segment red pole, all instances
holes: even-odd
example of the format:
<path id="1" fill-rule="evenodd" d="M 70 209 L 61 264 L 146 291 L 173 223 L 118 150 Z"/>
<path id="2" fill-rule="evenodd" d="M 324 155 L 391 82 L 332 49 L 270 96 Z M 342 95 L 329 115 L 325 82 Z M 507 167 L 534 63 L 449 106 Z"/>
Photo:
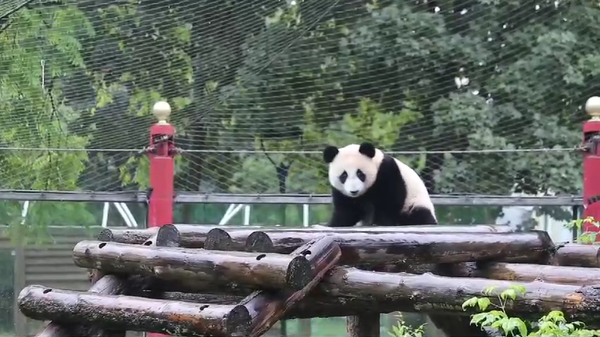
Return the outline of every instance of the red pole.
<path id="1" fill-rule="evenodd" d="M 167 122 L 171 112 L 170 105 L 164 101 L 158 101 L 153 108 L 153 114 L 159 121 L 150 128 L 150 145 L 147 151 L 149 156 L 150 186 L 151 190 L 149 200 L 148 223 L 148 227 L 159 227 L 164 225 L 173 223 L 174 193 L 174 159 L 176 152 L 174 141 L 175 129 L 172 125 Z M 168 336 L 163 334 L 151 333 L 147 333 L 147 337 L 155 337 Z"/>
<path id="2" fill-rule="evenodd" d="M 596 222 L 600 221 L 600 97 L 593 96 L 587 100 L 585 110 L 592 118 L 583 124 L 584 143 L 583 176 L 583 191 L 584 213 L 584 218 L 593 217 Z M 587 232 L 600 232 L 600 228 L 590 223 L 584 223 L 583 230 Z M 595 240 L 600 242 L 600 235 L 598 235 Z"/>

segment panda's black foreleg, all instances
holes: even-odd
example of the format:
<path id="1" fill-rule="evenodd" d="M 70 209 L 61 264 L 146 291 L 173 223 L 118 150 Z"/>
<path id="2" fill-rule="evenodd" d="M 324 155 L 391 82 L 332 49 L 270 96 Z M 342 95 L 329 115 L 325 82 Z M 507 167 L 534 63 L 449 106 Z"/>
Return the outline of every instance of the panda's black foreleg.
<path id="1" fill-rule="evenodd" d="M 361 219 L 359 212 L 354 210 L 342 209 L 335 208 L 331 218 L 328 225 L 331 227 L 351 227 L 356 225 Z"/>

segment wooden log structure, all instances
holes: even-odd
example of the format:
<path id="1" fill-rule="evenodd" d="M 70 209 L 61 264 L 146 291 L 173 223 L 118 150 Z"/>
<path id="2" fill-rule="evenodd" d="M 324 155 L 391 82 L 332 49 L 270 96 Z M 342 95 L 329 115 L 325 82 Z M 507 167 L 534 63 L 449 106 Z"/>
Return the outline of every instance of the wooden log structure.
<path id="1" fill-rule="evenodd" d="M 528 292 L 507 304 L 507 313 L 521 317 L 538 317 L 553 310 L 562 310 L 569 319 L 579 320 L 592 325 L 600 313 L 600 289 L 594 286 L 561 285 L 538 281 L 530 282 L 518 282 L 471 278 L 457 278 L 438 276 L 429 273 L 420 275 L 400 273 L 370 272 L 353 268 L 335 267 L 330 271 L 309 296 L 299 302 L 286 313 L 285 319 L 302 318 L 353 316 L 365 314 L 396 312 L 394 311 L 467 315 L 474 312 L 462 310 L 462 303 L 474 296 L 483 297 L 482 290 L 493 285 L 499 292 L 514 285 L 523 285 Z M 230 295 L 220 302 L 219 296 L 200 294 L 171 293 L 167 292 L 156 295 L 161 297 L 181 300 L 175 303 L 189 303 L 212 298 L 214 302 L 221 303 L 228 301 L 234 303 L 243 297 Z M 82 294 L 102 298 L 103 296 L 85 293 L 69 292 L 76 296 L 56 296 L 44 303 L 52 303 L 51 307 L 63 307 L 66 311 L 73 303 L 77 303 L 77 295 Z M 27 316 L 38 319 L 54 319 L 35 312 L 46 305 L 28 305 L 33 316 Z M 490 295 L 491 302 L 497 304 L 497 295 Z M 118 301 L 119 296 L 112 296 L 110 301 Z M 54 289 L 51 293 L 65 293 Z M 93 301 L 85 305 L 95 306 Z M 40 294 L 45 289 L 38 287 Z"/>
<path id="2" fill-rule="evenodd" d="M 338 245 L 334 242 L 332 237 L 322 237 L 316 240 L 310 241 L 296 250 L 290 255 L 302 255 L 306 256 L 310 263 L 314 277 L 313 281 L 303 289 L 294 293 L 287 291 L 272 292 L 258 291 L 254 292 L 245 298 L 241 299 L 241 303 L 247 307 L 253 318 L 252 331 L 253 336 L 258 336 L 262 333 L 266 332 L 278 319 L 279 321 L 289 309 L 293 305 L 304 298 L 308 292 L 314 288 L 328 270 L 338 261 L 341 256 L 341 251 Z M 214 240 L 210 241 L 208 238 L 204 247 L 217 250 L 230 250 L 232 247 L 229 240 Z M 220 234 L 221 229 L 217 228 L 217 234 Z M 213 228 L 207 237 L 210 237 L 210 233 L 216 231 Z M 307 257 L 306 252 L 311 252 Z M 281 324 L 286 324 L 283 320 Z"/>
<path id="3" fill-rule="evenodd" d="M 381 271 L 396 271 L 408 269 L 415 265 L 438 263 L 454 263 L 491 260 L 509 262 L 547 263 L 554 252 L 554 244 L 546 231 L 532 231 L 523 233 L 460 233 L 434 232 L 430 233 L 420 232 L 388 233 L 333 233 L 342 250 L 340 264 L 358 267 L 362 269 Z M 323 235 L 322 233 L 302 232 L 276 232 L 268 234 L 262 231 L 255 231 L 247 237 L 245 251 L 271 252 L 285 254 L 297 248 L 305 242 Z"/>
<path id="4" fill-rule="evenodd" d="M 560 245 L 558 245 L 553 260 L 555 264 L 563 266 L 574 266 L 581 267 L 600 268 L 600 246 L 596 245 L 577 244 L 571 243 Z"/>
<path id="5" fill-rule="evenodd" d="M 463 313 L 462 303 L 473 296 L 483 297 L 482 289 L 493 286 L 500 290 L 504 290 L 515 284 L 523 285 L 528 292 L 507 305 L 507 311 L 511 314 L 523 317 L 545 314 L 553 310 L 562 310 L 569 318 L 591 323 L 600 313 L 600 289 L 594 286 L 559 285 L 539 281 L 529 282 L 517 282 L 470 278 L 456 278 L 437 276 L 429 273 L 420 275 L 363 271 L 353 268 L 335 267 L 320 284 L 310 298 L 305 307 L 299 306 L 297 312 L 290 313 L 300 316 L 310 306 L 313 315 L 319 317 L 329 317 L 333 302 L 340 304 L 336 310 L 338 316 L 350 316 L 359 312 L 379 311 L 384 312 L 402 311 L 436 313 Z M 490 297 L 491 303 L 497 303 L 496 294 Z"/>
<path id="6" fill-rule="evenodd" d="M 21 311 L 28 317 L 39 320 L 51 320 L 67 324 L 80 324 L 84 322 L 96 325 L 110 326 L 120 330 L 156 332 L 185 336 L 209 335 L 217 337 L 248 336 L 251 320 L 250 314 L 244 306 L 236 305 L 199 304 L 186 302 L 177 302 L 120 295 L 102 295 L 85 292 L 80 292 L 52 289 L 40 286 L 28 286 L 21 291 L 18 298 L 18 304 Z"/>
<path id="7" fill-rule="evenodd" d="M 324 234 L 333 235 L 339 233 L 403 233 L 407 232 L 428 233 L 437 233 L 441 232 L 456 233 L 503 233 L 514 232 L 510 226 L 496 225 L 467 225 L 463 226 L 447 225 L 425 225 L 423 226 L 376 227 L 355 227 L 339 228 L 327 227 L 289 228 L 270 228 L 260 229 L 260 231 L 266 234 L 277 233 L 310 233 L 314 234 L 313 239 Z M 206 233 L 205 248 L 209 249 L 230 250 L 237 250 L 241 251 L 246 249 L 246 243 L 248 236 L 258 230 L 251 228 L 226 228 L 214 227 Z"/>
<path id="8" fill-rule="evenodd" d="M 73 326 L 64 326 L 59 323 L 50 321 L 35 337 L 58 337 L 83 336 L 106 337 L 125 337 L 126 330 L 113 330 L 101 329 L 96 326 L 83 326 L 79 325 Z M 133 286 L 137 288 L 140 284 L 128 282 L 129 278 L 123 275 L 106 275 L 101 271 L 94 269 L 90 275 L 90 282 L 93 284 L 87 292 L 103 295 L 117 295 L 127 292 L 129 287 Z M 154 235 L 142 244 L 146 246 L 160 246 L 173 247 L 179 244 L 180 237 L 179 232 L 175 226 L 170 225 L 166 225 L 157 230 Z"/>
<path id="9" fill-rule="evenodd" d="M 130 273 L 153 276 L 163 280 L 178 282 L 182 281 L 191 288 L 198 287 L 202 288 L 209 284 L 214 286 L 227 288 L 236 285 L 251 287 L 255 289 L 274 290 L 286 289 L 299 290 L 303 288 L 312 280 L 310 262 L 303 256 L 289 256 L 291 255 L 239 252 L 225 252 L 204 250 L 164 247 L 157 247 L 151 248 L 138 245 L 130 245 L 110 242 L 90 241 L 80 241 L 73 250 L 73 259 L 76 265 L 83 268 L 95 268 L 106 272 L 117 273 Z"/>
<path id="10" fill-rule="evenodd" d="M 262 228 L 255 226 L 219 227 L 212 226 L 168 225 L 159 229 L 103 230 L 96 241 L 81 241 L 73 250 L 74 263 L 80 267 L 96 269 L 94 276 L 96 282 L 88 292 L 72 292 L 35 286 L 26 287 L 19 296 L 19 307 L 26 316 L 36 319 L 53 320 L 37 337 L 64 337 L 91 333 L 96 337 L 123 337 L 124 330 L 133 330 L 185 335 L 204 333 L 215 336 L 259 336 L 281 319 L 348 316 L 347 329 L 350 337 L 364 337 L 379 333 L 379 314 L 400 311 L 426 314 L 446 332 L 474 337 L 484 335 L 476 328 L 466 331 L 462 327 L 472 312 L 462 310 L 462 303 L 473 296 L 483 297 L 482 290 L 493 285 L 500 291 L 518 283 L 528 291 L 507 305 L 507 312 L 518 317 L 534 319 L 553 310 L 562 310 L 569 319 L 582 321 L 596 327 L 595 319 L 600 313 L 600 288 L 596 287 L 600 272 L 600 246 L 569 244 L 555 246 L 545 231 L 515 233 L 507 226 L 427 226 L 328 228 Z M 496 294 L 489 299 L 496 304 Z"/>

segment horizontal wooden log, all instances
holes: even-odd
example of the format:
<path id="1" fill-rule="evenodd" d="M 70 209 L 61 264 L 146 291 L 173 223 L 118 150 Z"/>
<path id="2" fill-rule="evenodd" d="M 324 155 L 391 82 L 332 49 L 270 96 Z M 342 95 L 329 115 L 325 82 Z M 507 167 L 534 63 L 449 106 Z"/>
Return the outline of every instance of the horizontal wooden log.
<path id="1" fill-rule="evenodd" d="M 342 249 L 342 257 L 340 264 L 381 271 L 393 271 L 409 269 L 414 265 L 438 263 L 454 263 L 492 260 L 496 261 L 511 262 L 547 263 L 554 250 L 554 245 L 548 234 L 544 231 L 532 231 L 523 233 L 448 233 L 444 232 L 432 233 L 415 232 L 395 233 L 340 233 L 332 234 Z M 268 234 L 262 231 L 256 231 L 248 236 L 245 250 L 254 251 L 274 252 L 284 254 L 288 253 L 302 244 L 321 234 L 296 232 L 273 232 Z"/>
<path id="2" fill-rule="evenodd" d="M 600 277 L 600 269 L 579 267 L 528 264 L 514 263 L 493 263 L 469 263 L 442 265 L 438 266 L 434 272 L 443 275 L 458 277 L 468 277 L 485 278 L 498 280 L 519 281 L 531 282 L 537 280 L 556 284 L 585 285 L 594 285 L 599 283 Z"/>
<path id="3" fill-rule="evenodd" d="M 151 227 L 153 228 L 139 229 L 112 229 L 106 228 L 102 230 L 97 237 L 97 240 L 102 241 L 106 241 L 130 244 L 143 244 L 158 232 L 159 227 Z M 203 248 L 206 235 L 210 230 L 218 226 L 219 225 L 175 225 L 180 235 L 180 247 L 189 248 Z M 235 227 L 220 226 L 231 230 L 248 229 L 260 229 L 260 226 L 240 226 Z"/>
<path id="4" fill-rule="evenodd" d="M 142 331 L 176 334 L 182 336 L 195 336 L 203 334 L 211 336 L 248 336 L 250 324 L 250 316 L 246 308 L 242 306 L 234 306 L 210 304 L 197 304 L 185 302 L 176 302 L 119 295 L 103 295 L 46 288 L 41 286 L 28 286 L 21 291 L 18 298 L 18 304 L 22 313 L 28 317 L 38 320 L 51 320 L 69 324 L 91 324 L 111 327 L 119 330 Z"/>
<path id="5" fill-rule="evenodd" d="M 238 303 L 244 299 L 244 296 L 238 295 L 216 294 L 191 293 L 175 292 L 163 292 L 150 295 L 151 298 L 168 300 L 175 301 L 181 301 L 194 303 L 215 304 L 233 305 Z"/>
<path id="6" fill-rule="evenodd" d="M 553 259 L 553 263 L 562 266 L 572 266 L 583 267 L 600 268 L 600 246 L 596 245 L 576 244 L 568 243 L 557 247 L 556 252 Z"/>
<path id="7" fill-rule="evenodd" d="M 308 242 L 300 247 L 290 255 L 294 256 L 304 256 L 309 262 L 311 266 L 311 281 L 302 289 L 295 292 L 285 291 L 272 292 L 262 291 L 255 292 L 240 302 L 240 305 L 244 305 L 248 310 L 252 318 L 251 332 L 250 337 L 258 337 L 263 335 L 267 331 L 279 320 L 297 303 L 305 298 L 307 294 L 313 290 L 323 278 L 326 272 L 332 268 L 341 257 L 341 251 L 337 243 L 330 237 L 324 237 Z"/>
<path id="8" fill-rule="evenodd" d="M 382 312 L 407 311 L 449 313 L 462 311 L 462 303 L 474 296 L 483 297 L 482 290 L 493 285 L 500 291 L 516 284 L 523 285 L 528 292 L 507 304 L 507 311 L 514 315 L 542 314 L 554 310 L 560 310 L 572 318 L 587 322 L 593 321 L 600 312 L 600 289 L 593 286 L 560 285 L 536 281 L 532 282 L 516 282 L 471 278 L 454 278 L 438 276 L 431 274 L 418 275 L 371 272 L 350 268 L 336 268 L 323 281 L 310 298 L 319 298 L 331 303 L 333 295 L 348 308 L 355 304 L 364 309 L 366 304 L 377 306 Z M 497 303 L 497 296 L 488 296 L 493 303 Z"/>
<path id="9" fill-rule="evenodd" d="M 430 273 L 419 275 L 400 273 L 368 272 L 353 268 L 335 267 L 306 299 L 298 303 L 285 315 L 286 319 L 299 318 L 353 316 L 360 314 L 377 313 L 389 313 L 394 311 L 468 315 L 474 311 L 463 311 L 462 303 L 474 296 L 485 297 L 481 292 L 486 288 L 492 286 L 501 291 L 515 285 L 522 285 L 528 291 L 516 300 L 507 304 L 507 310 L 510 315 L 521 317 L 539 317 L 553 310 L 563 311 L 570 319 L 583 321 L 588 324 L 593 324 L 600 313 L 600 290 L 595 286 L 583 286 L 555 284 L 537 281 L 529 282 L 518 282 L 471 278 L 459 278 L 436 276 Z M 180 298 L 192 301 L 197 294 L 181 294 Z M 496 295 L 490 295 L 491 302 L 498 304 Z M 234 301 L 239 296 L 228 299 Z"/>
<path id="10" fill-rule="evenodd" d="M 389 233 L 422 232 L 428 233 L 439 232 L 453 232 L 493 233 L 497 232 L 502 233 L 515 231 L 511 227 L 507 226 L 479 225 L 456 226 L 444 225 L 425 225 L 421 226 L 378 227 L 349 227 L 347 228 L 315 226 L 306 228 L 269 228 L 259 229 L 266 234 L 277 233 L 311 233 L 311 240 L 325 233 L 332 235 L 336 233 Z M 207 249 L 217 249 L 213 247 L 221 247 L 220 250 L 243 250 L 247 248 L 246 243 L 248 236 L 258 230 L 245 228 L 238 229 L 226 228 L 214 228 L 207 233 L 206 238 Z M 251 248 L 251 251 L 258 251 Z"/>
<path id="11" fill-rule="evenodd" d="M 513 231 L 509 226 L 497 225 L 479 225 L 457 226 L 436 225 L 416 226 L 390 227 L 367 227 L 333 228 L 324 226 L 316 225 L 304 228 L 271 227 L 255 226 L 231 226 L 209 225 L 178 225 L 176 227 L 181 234 L 181 241 L 180 246 L 186 248 L 204 248 L 204 244 L 208 233 L 211 229 L 217 228 L 228 232 L 237 231 L 249 231 L 248 234 L 255 230 L 264 230 L 268 232 L 286 231 L 311 232 L 315 231 L 320 232 L 400 232 L 415 231 L 436 232 L 440 231 L 457 232 L 509 232 Z M 145 229 L 103 229 L 97 237 L 98 241 L 107 241 L 132 244 L 142 244 L 157 232 L 157 227 Z"/>
<path id="12" fill-rule="evenodd" d="M 155 276 L 159 279 L 173 281 L 183 280 L 189 285 L 196 285 L 201 287 L 207 284 L 222 287 L 230 287 L 234 285 L 243 285 L 257 289 L 289 289 L 298 290 L 304 288 L 311 280 L 311 267 L 307 259 L 303 256 L 293 256 L 278 254 L 261 254 L 242 252 L 224 252 L 204 250 L 166 247 L 159 247 L 151 248 L 139 245 L 132 245 L 109 242 L 91 241 L 82 241 L 76 245 L 73 251 L 73 260 L 77 266 L 85 268 L 93 268 L 112 273 L 129 273 Z"/>

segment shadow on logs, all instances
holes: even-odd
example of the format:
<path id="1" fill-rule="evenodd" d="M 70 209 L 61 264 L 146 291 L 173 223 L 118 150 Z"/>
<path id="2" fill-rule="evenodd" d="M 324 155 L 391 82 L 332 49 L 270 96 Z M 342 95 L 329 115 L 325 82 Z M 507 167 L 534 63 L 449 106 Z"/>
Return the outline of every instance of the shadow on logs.
<path id="1" fill-rule="evenodd" d="M 197 304 L 182 302 L 176 302 L 119 295 L 101 295 L 89 293 L 51 289 L 39 286 L 28 286 L 21 291 L 18 298 L 18 304 L 21 311 L 28 317 L 39 320 L 51 320 L 67 324 L 80 324 L 84 322 L 96 325 L 110 326 L 116 329 L 134 331 L 143 331 L 174 334 L 182 336 L 191 336 L 204 335 L 224 337 L 238 336 L 243 337 L 248 336 L 251 319 L 247 309 L 243 306 L 237 306 L 209 304 Z"/>
<path id="2" fill-rule="evenodd" d="M 293 233 L 302 233 L 303 239 L 307 241 L 326 235 L 332 235 L 350 233 L 354 233 L 358 234 L 365 233 L 369 234 L 380 233 L 403 233 L 407 232 L 430 233 L 435 233 L 444 232 L 453 233 L 457 232 L 464 233 L 501 233 L 514 232 L 509 226 L 477 225 L 460 226 L 438 225 L 426 225 L 422 226 L 380 227 L 363 227 L 335 228 L 331 227 L 293 228 L 267 228 L 259 230 L 268 235 L 274 234 L 274 236 L 283 235 L 293 236 Z M 234 250 L 242 251 L 246 249 L 246 241 L 249 235 L 256 231 L 256 229 L 242 227 L 244 228 L 213 228 L 206 234 L 205 249 Z"/>
<path id="3" fill-rule="evenodd" d="M 165 247 L 150 248 L 138 245 L 131 245 L 108 242 L 90 241 L 82 241 L 77 244 L 73 250 L 73 260 L 77 266 L 85 268 L 97 268 L 105 272 L 120 273 L 131 273 L 151 276 L 155 276 L 159 279 L 184 283 L 193 288 L 195 286 L 202 290 L 209 286 L 230 287 L 234 284 L 256 289 L 289 289 L 298 290 L 304 288 L 312 279 L 310 273 L 311 267 L 307 259 L 302 256 L 293 256 L 278 254 L 260 254 L 244 252 L 225 252 Z"/>
<path id="4" fill-rule="evenodd" d="M 137 282 L 131 282 L 131 277 L 112 275 L 106 275 L 101 271 L 94 269 L 91 273 L 90 282 L 93 284 L 87 292 L 103 295 L 116 295 L 128 292 L 129 288 L 133 287 L 138 288 L 142 286 Z M 123 330 L 103 330 L 97 327 L 89 326 L 62 326 L 58 323 L 53 322 L 49 322 L 46 326 L 36 337 L 59 337 L 82 336 L 107 337 L 124 337 L 126 332 Z M 179 245 L 180 236 L 176 227 L 172 225 L 166 225 L 157 230 L 152 231 L 155 233 L 149 240 L 141 243 L 146 246 L 164 246 L 171 247 Z"/>
<path id="5" fill-rule="evenodd" d="M 436 233 L 413 232 L 397 233 L 337 233 L 333 235 L 342 248 L 342 258 L 339 264 L 354 266 L 364 269 L 383 271 L 395 271 L 409 268 L 414 265 L 442 263 L 453 263 L 488 260 L 514 262 L 547 263 L 554 250 L 554 245 L 548 234 L 544 231 L 532 231 L 524 233 L 460 233 L 462 234 L 440 232 Z M 285 254 L 291 252 L 305 242 L 320 234 L 297 232 L 272 232 L 268 234 L 262 231 L 255 231 L 247 237 L 245 250 L 271 252 Z"/>

